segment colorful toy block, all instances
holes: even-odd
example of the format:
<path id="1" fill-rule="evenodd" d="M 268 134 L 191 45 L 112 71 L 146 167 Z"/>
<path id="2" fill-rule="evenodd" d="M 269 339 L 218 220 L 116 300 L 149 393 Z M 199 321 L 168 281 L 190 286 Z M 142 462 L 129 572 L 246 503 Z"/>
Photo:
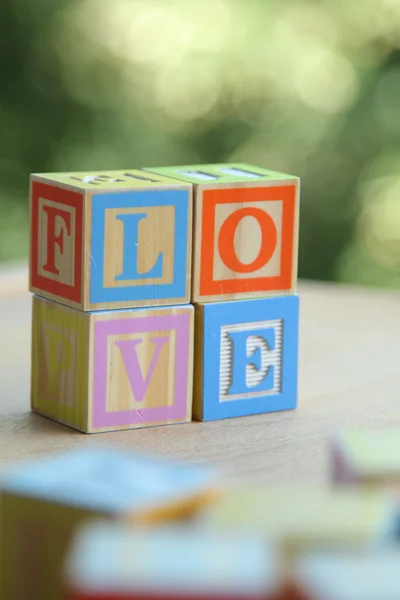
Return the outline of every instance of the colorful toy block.
<path id="1" fill-rule="evenodd" d="M 378 492 L 343 489 L 333 490 L 316 487 L 300 487 L 294 486 L 233 489 L 225 493 L 219 501 L 205 513 L 202 523 L 204 529 L 235 531 L 258 534 L 264 533 L 270 539 L 274 539 L 281 547 L 289 564 L 299 552 L 366 547 L 382 547 L 396 541 L 398 506 L 392 495 Z"/>
<path id="2" fill-rule="evenodd" d="M 298 331 L 299 309 L 299 298 L 295 295 L 285 297 L 201 304 L 196 306 L 195 342 L 194 403 L 194 418 L 206 421 L 296 408 L 297 400 Z"/>
<path id="3" fill-rule="evenodd" d="M 1 486 L 2 496 L 0 518 L 0 535 L 4 550 L 1 556 L 2 587 L 0 596 L 3 600 L 62 599 L 61 574 L 67 550 L 77 528 L 89 519 L 100 518 L 118 520 L 142 526 L 149 525 L 185 517 L 213 499 L 215 494 L 216 476 L 209 468 L 184 464 L 178 462 L 126 454 L 111 448 L 98 448 L 67 453 L 63 455 L 44 459 L 19 467 L 4 477 Z"/>
<path id="4" fill-rule="evenodd" d="M 175 529 L 160 531 L 134 531 L 108 523 L 96 523 L 83 528 L 76 537 L 66 565 L 66 576 L 67 600 L 142 600 L 147 597 L 156 600 L 218 600 L 276 600 L 280 583 L 279 561 L 275 548 L 259 538 L 227 535 L 204 534 L 190 529 Z"/>
<path id="5" fill-rule="evenodd" d="M 168 176 L 192 184 L 194 188 L 194 246 L 192 288 L 192 302 L 217 301 L 290 294 L 296 291 L 298 245 L 299 178 L 244 164 L 214 164 L 151 168 L 145 170 L 158 175 Z"/>
<path id="6" fill-rule="evenodd" d="M 307 554 L 298 560 L 294 570 L 295 585 L 292 594 L 287 596 L 287 600 L 397 600 L 400 596 L 400 551 L 396 548 L 375 552 Z"/>
<path id="7" fill-rule="evenodd" d="M 137 170 L 109 171 L 101 173 L 70 173 L 40 174 L 31 176 L 30 273 L 30 288 L 32 292 L 84 311 L 178 304 L 184 304 L 190 301 L 190 290 L 192 227 L 192 185 Z"/>
<path id="8" fill-rule="evenodd" d="M 33 298 L 33 316 L 31 395 L 32 410 L 87 433 L 191 421 L 192 407 L 194 308 L 190 305 L 93 312 L 84 312 L 38 297 Z"/>
<path id="9" fill-rule="evenodd" d="M 340 432 L 333 441 L 331 449 L 332 469 L 333 482 L 340 484 L 360 484 L 374 486 L 393 486 L 400 490 L 400 430 L 391 429 L 383 431 L 363 431 L 351 430 Z"/>

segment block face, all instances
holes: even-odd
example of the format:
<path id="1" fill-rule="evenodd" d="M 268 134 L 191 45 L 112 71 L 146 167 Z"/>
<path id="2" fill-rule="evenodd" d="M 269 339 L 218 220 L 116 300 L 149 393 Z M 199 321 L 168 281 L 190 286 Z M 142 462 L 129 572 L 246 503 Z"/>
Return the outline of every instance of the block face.
<path id="1" fill-rule="evenodd" d="M 91 198 L 91 251 L 89 308 L 158 305 L 167 304 L 183 304 L 189 301 L 190 294 L 192 203 L 191 191 L 188 185 L 181 189 L 156 189 L 123 191 L 111 193 L 93 194 Z"/>
<path id="2" fill-rule="evenodd" d="M 157 168 L 148 171 L 177 178 L 194 184 L 194 202 L 195 212 L 192 290 L 192 302 L 199 302 L 271 296 L 293 293 L 296 289 L 298 242 L 299 196 L 299 178 L 244 164 L 215 164 Z"/>
<path id="3" fill-rule="evenodd" d="M 293 290 L 295 272 L 294 253 L 296 214 L 296 187 L 292 185 L 282 186 L 233 188 L 209 190 L 202 191 L 202 198 L 198 196 L 196 208 L 202 214 L 196 224 L 196 261 L 198 252 L 201 260 L 196 262 L 197 268 L 194 281 L 194 300 L 200 301 L 204 298 L 212 297 L 216 298 L 230 295 L 245 296 L 249 294 L 265 295 L 269 292 L 280 292 Z"/>
<path id="4" fill-rule="evenodd" d="M 299 303 L 298 295 L 257 300 L 204 304 L 199 309 L 203 314 L 202 336 L 196 342 L 196 367 L 201 373 L 194 376 L 197 381 L 195 393 L 195 416 L 204 420 L 212 420 L 291 409 L 295 408 L 297 401 L 297 370 Z"/>
<path id="5" fill-rule="evenodd" d="M 113 312 L 104 313 L 95 318 L 93 329 L 93 392 L 91 425 L 93 431 L 125 427 L 140 427 L 164 423 L 191 421 L 193 362 L 193 346 L 194 308 L 189 306 L 148 310 L 123 311 L 117 315 Z"/>
<path id="6" fill-rule="evenodd" d="M 82 298 L 82 249 L 84 213 L 84 197 L 81 193 L 33 180 L 31 184 L 31 229 L 30 252 L 30 287 L 31 291 L 58 298 L 64 301 L 80 305 Z"/>
<path id="7" fill-rule="evenodd" d="M 83 523 L 93 516 L 90 512 L 40 501 L 24 496 L 20 496 L 4 493 L 2 497 L 2 512 L 0 518 L 0 535 L 7 552 L 2 553 L 0 567 L 3 580 L 0 585 L 1 598 L 5 600 L 17 598 L 21 600 L 29 600 L 33 598 L 51 598 L 56 600 L 64 598 L 61 592 L 62 569 L 74 532 Z"/>
<path id="8" fill-rule="evenodd" d="M 33 410 L 61 422 L 83 430 L 86 428 L 87 414 L 87 373 L 89 349 L 89 335 L 88 324 L 83 313 L 42 298 L 33 297 L 32 324 L 32 359 L 31 382 L 31 402 Z"/>

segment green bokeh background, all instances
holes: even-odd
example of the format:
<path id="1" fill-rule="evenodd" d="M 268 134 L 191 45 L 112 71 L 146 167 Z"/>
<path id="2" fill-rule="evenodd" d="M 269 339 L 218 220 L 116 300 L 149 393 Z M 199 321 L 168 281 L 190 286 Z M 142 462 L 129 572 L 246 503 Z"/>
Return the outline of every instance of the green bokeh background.
<path id="1" fill-rule="evenodd" d="M 28 244 L 28 174 L 34 172 L 105 170 L 146 166 L 235 161 L 245 162 L 299 175 L 302 181 L 300 251 L 300 277 L 394 287 L 400 285 L 400 0 L 1 0 L 0 21 L 0 262 L 26 257 Z"/>

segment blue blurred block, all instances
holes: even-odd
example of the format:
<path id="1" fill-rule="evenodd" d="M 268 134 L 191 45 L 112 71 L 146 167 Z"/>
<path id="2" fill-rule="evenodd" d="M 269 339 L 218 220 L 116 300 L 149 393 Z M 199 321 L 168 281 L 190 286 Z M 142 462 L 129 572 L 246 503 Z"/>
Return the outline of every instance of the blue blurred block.
<path id="1" fill-rule="evenodd" d="M 198 304 L 196 308 L 194 415 L 196 419 L 206 421 L 293 409 L 297 404 L 299 302 L 299 296 L 288 296 L 251 300 Z"/>
<path id="2" fill-rule="evenodd" d="M 296 562 L 293 569 L 293 578 L 300 597 L 312 598 L 316 600 L 376 600 L 397 600 L 400 596 L 400 552 L 397 546 L 378 550 L 380 551 L 362 550 L 344 553 L 331 553 L 327 551 L 316 553 L 308 553 L 300 557 Z"/>
<path id="3" fill-rule="evenodd" d="M 17 598 L 21 600 L 42 599 L 60 600 L 64 598 L 62 591 L 62 569 L 71 538 L 82 523 L 93 518 L 115 519 L 139 525 L 158 523 L 186 516 L 214 498 L 215 475 L 212 469 L 178 462 L 121 452 L 113 448 L 88 448 L 26 463 L 4 476 L 1 483 L 0 539 L 7 552 L 2 554 L 1 568 L 2 574 L 0 597 L 5 600 Z"/>
<path id="4" fill-rule="evenodd" d="M 280 582 L 281 566 L 278 548 L 262 536 L 204 531 L 199 527 L 160 529 L 132 529 L 114 522 L 98 522 L 84 526 L 75 538 L 71 548 L 65 570 L 66 587 L 70 593 L 69 598 L 88 600 L 112 598 L 116 600 L 130 600 L 147 598 L 151 600 L 181 599 L 238 600 L 268 600 L 277 599 Z"/>
<path id="5" fill-rule="evenodd" d="M 49 502 L 104 512 L 140 514 L 168 505 L 173 505 L 202 494 L 214 486 L 214 472 L 208 468 L 162 459 L 126 453 L 105 447 L 97 449 L 89 448 L 35 461 L 22 467 L 18 467 L 1 482 L 3 491 L 19 496 L 34 498 Z"/>

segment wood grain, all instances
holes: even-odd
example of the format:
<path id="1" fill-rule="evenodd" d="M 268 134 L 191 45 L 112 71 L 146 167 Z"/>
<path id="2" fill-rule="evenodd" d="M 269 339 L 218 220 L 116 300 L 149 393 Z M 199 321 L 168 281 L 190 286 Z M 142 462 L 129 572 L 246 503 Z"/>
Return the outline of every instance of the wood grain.
<path id="1" fill-rule="evenodd" d="M 322 483 L 328 481 L 328 440 L 339 427 L 379 428 L 400 426 L 398 346 L 398 333 L 400 329 L 400 293 L 332 285 L 300 282 L 299 287 L 301 310 L 299 408 L 294 411 L 206 423 L 195 422 L 178 426 L 168 426 L 87 436 L 30 412 L 29 405 L 30 335 L 31 296 L 25 291 L 26 286 L 0 297 L 0 330 L 2 334 L 0 348 L 0 464 L 4 469 L 11 463 L 88 444 L 109 444 L 128 449 L 187 458 L 200 462 L 209 461 L 223 469 L 235 479 L 259 483 Z"/>

